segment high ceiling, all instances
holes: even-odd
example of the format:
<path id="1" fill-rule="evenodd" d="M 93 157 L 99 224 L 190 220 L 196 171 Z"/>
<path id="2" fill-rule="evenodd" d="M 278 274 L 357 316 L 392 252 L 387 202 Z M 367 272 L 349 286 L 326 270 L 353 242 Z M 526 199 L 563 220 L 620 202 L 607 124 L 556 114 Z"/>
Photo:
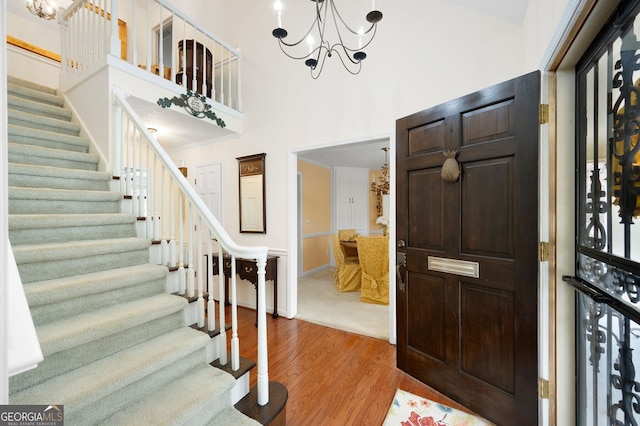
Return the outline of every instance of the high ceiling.
<path id="1" fill-rule="evenodd" d="M 194 143 L 231 136 L 232 132 L 209 125 L 205 125 L 197 120 L 186 117 L 191 122 L 185 127 L 184 115 L 171 111 L 159 110 L 156 105 L 130 97 L 130 101 L 143 120 L 151 126 L 157 123 L 162 123 L 162 134 L 158 135 L 160 143 L 170 150 L 186 143 Z M 364 167 L 371 169 L 379 168 L 384 161 L 384 154 L 381 150 L 383 146 L 389 146 L 389 141 L 385 139 L 309 150 L 298 153 L 299 157 L 311 162 L 329 167 L 336 166 Z M 515 25 L 521 25 L 527 8 L 528 0 L 443 0 L 451 3 L 511 22 Z M 44 25 L 56 25 L 55 22 L 39 20 L 27 12 L 22 0 L 7 2 L 7 10 L 39 21 Z M 392 7 L 393 2 L 385 2 L 385 7 Z M 66 0 L 59 0 L 58 5 L 67 2 L 65 6 L 70 2 Z M 177 0 L 172 3 L 179 4 Z"/>
<path id="2" fill-rule="evenodd" d="M 528 0 L 443 0 L 480 12 L 509 21 L 517 25 L 521 24 L 525 15 L 526 9 L 528 4 Z"/>

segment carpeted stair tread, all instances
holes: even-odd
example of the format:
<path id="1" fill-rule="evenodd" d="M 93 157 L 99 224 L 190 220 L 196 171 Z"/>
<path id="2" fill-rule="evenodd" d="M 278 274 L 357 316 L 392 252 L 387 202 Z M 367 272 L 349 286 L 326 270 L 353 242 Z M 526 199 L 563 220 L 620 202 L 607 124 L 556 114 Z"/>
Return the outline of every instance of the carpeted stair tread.
<path id="1" fill-rule="evenodd" d="M 97 171 L 99 161 L 99 157 L 94 154 L 37 146 L 10 142 L 8 145 L 8 163 L 14 163 L 27 164 L 65 168 L 75 168 L 85 170 Z"/>
<path id="2" fill-rule="evenodd" d="M 7 102 L 8 108 L 40 115 L 52 117 L 55 117 L 61 120 L 70 121 L 72 117 L 72 112 L 59 106 L 40 102 L 25 98 L 9 94 L 7 98 Z"/>
<path id="3" fill-rule="evenodd" d="M 56 96 L 58 95 L 58 90 L 54 88 L 36 83 L 32 81 L 28 80 L 22 79 L 18 77 L 10 75 L 7 75 L 7 83 L 30 89 L 41 92 L 47 93 Z"/>
<path id="4" fill-rule="evenodd" d="M 45 166 L 8 163 L 9 177 L 9 186 L 14 186 L 67 189 L 109 190 L 110 175 L 105 172 L 92 171 Z"/>
<path id="5" fill-rule="evenodd" d="M 78 241 L 62 243 L 17 246 L 13 247 L 14 254 L 20 275 L 24 284 L 50 279 L 60 278 L 102 271 L 119 267 L 132 266 L 149 262 L 149 240 L 131 237 L 125 238 Z"/>
<path id="6" fill-rule="evenodd" d="M 30 113 L 8 108 L 7 114 L 8 118 L 8 123 L 25 127 L 29 127 L 76 136 L 78 136 L 80 132 L 80 125 L 69 121 L 63 120 L 53 117 L 48 117 L 37 114 Z"/>
<path id="7" fill-rule="evenodd" d="M 8 94 L 25 98 L 40 102 L 41 102 L 60 107 L 64 106 L 64 98 L 55 94 L 44 91 L 39 88 L 30 87 L 20 84 L 9 82 L 7 84 Z"/>
<path id="8" fill-rule="evenodd" d="M 62 351 L 78 346 L 142 325 L 146 322 L 166 316 L 184 309 L 188 305 L 184 299 L 166 293 L 152 296 L 147 298 L 109 307 L 98 311 L 83 314 L 39 326 L 37 330 L 43 353 L 45 357 L 50 354 Z"/>
<path id="9" fill-rule="evenodd" d="M 85 296 L 91 294 L 97 294 L 134 285 L 140 282 L 167 278 L 168 271 L 166 267 L 149 263 L 87 274 L 58 279 L 48 280 L 31 283 L 24 286 L 26 296 L 31 307 L 64 301 L 72 298 Z"/>
<path id="10" fill-rule="evenodd" d="M 31 387 L 10 395 L 10 404 L 48 404 L 52 401 L 63 401 L 65 406 L 65 420 L 69 420 L 66 415 L 72 417 L 74 412 L 94 403 L 105 404 L 107 409 L 112 409 L 111 405 L 102 400 L 121 390 L 125 393 L 121 398 L 136 401 L 136 393 L 127 392 L 127 387 L 139 381 L 144 380 L 167 367 L 178 372 L 180 366 L 192 368 L 193 360 L 189 361 L 189 355 L 194 354 L 203 363 L 205 359 L 204 348 L 210 341 L 207 336 L 187 327 L 182 327 L 124 350 Z"/>
<path id="11" fill-rule="evenodd" d="M 122 238 L 135 236 L 135 231 L 136 216 L 114 213 L 112 214 L 59 214 L 9 215 L 9 235 L 12 245 L 38 244 L 71 241 L 76 240 L 92 240 L 100 238 Z"/>
<path id="12" fill-rule="evenodd" d="M 25 294 L 30 307 L 34 324 L 38 325 L 101 309 L 110 306 L 166 292 L 168 269 L 163 265 L 143 264 L 133 266 L 57 279 L 29 283 L 24 285 Z"/>
<path id="13" fill-rule="evenodd" d="M 8 142 L 20 143 L 58 149 L 81 152 L 88 152 L 90 143 L 88 139 L 79 136 L 69 135 L 57 132 L 27 127 L 10 123 L 8 126 Z"/>
<path id="14" fill-rule="evenodd" d="M 238 423 L 244 416 L 232 407 L 230 399 L 227 406 L 223 405 L 220 397 L 232 388 L 234 381 L 228 374 L 207 366 L 200 366 L 189 374 L 173 382 L 167 386 L 115 414 L 99 425 L 104 426 L 111 425 L 116 426 L 125 424 L 138 425 L 183 425 L 196 426 L 210 424 L 210 420 L 225 410 L 224 425 L 257 425 L 248 418 L 246 423 Z M 175 398 L 178 394 L 182 398 Z"/>
<path id="15" fill-rule="evenodd" d="M 141 238 L 132 237 L 128 238 L 97 240 L 92 240 L 73 242 L 27 245 L 14 247 L 14 256 L 18 265 L 51 260 L 64 260 L 81 253 L 85 256 L 103 255 L 106 254 L 148 249 L 150 242 Z"/>
<path id="16" fill-rule="evenodd" d="M 251 426 L 260 425 L 260 423 L 254 420 L 242 413 L 234 407 L 227 407 L 214 418 L 205 425 L 210 426 Z"/>
<path id="17" fill-rule="evenodd" d="M 56 213 L 62 214 L 85 213 L 116 213 L 120 211 L 119 204 L 123 197 L 120 193 L 111 191 L 82 190 L 17 187 L 10 186 L 8 190 L 9 194 L 9 214 L 26 214 L 31 213 L 35 214 Z"/>
<path id="18" fill-rule="evenodd" d="M 42 382 L 88 364 L 112 355 L 118 352 L 182 327 L 184 326 L 184 312 L 177 312 L 146 323 L 140 327 L 135 327 L 114 335 L 110 335 L 98 340 L 93 340 L 90 344 L 79 347 L 73 347 L 68 350 L 51 354 L 38 364 L 37 368 L 25 372 L 10 378 L 10 394 L 15 393 Z"/>

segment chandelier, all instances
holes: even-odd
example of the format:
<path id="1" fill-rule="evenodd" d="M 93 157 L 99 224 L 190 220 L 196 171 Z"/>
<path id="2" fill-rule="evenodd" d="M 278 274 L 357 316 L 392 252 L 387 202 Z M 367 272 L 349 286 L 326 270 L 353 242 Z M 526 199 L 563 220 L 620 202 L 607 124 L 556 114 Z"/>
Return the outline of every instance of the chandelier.
<path id="1" fill-rule="evenodd" d="M 278 27 L 272 31 L 273 36 L 278 39 L 279 45 L 284 54 L 293 59 L 304 60 L 305 65 L 310 67 L 312 78 L 317 79 L 322 71 L 326 58 L 331 57 L 335 53 L 340 59 L 345 69 L 352 74 L 357 74 L 361 71 L 362 62 L 367 56 L 364 50 L 372 41 L 375 35 L 378 23 L 382 18 L 382 13 L 375 9 L 375 0 L 372 0 L 371 11 L 366 14 L 366 21 L 371 25 L 365 30 L 362 26 L 358 31 L 351 28 L 344 20 L 338 11 L 333 0 L 311 0 L 315 9 L 315 18 L 309 30 L 297 41 L 290 43 L 283 40 L 289 35 L 282 25 L 282 3 L 277 0 L 274 6 L 277 15 Z M 332 26 L 335 30 L 337 41 L 333 43 L 326 38 L 326 28 L 329 17 L 333 22 Z M 304 46 L 298 48 L 305 40 L 309 50 L 305 52 Z"/>
<path id="2" fill-rule="evenodd" d="M 389 178 L 388 153 L 389 147 L 385 147 L 381 149 L 385 152 L 385 161 L 384 165 L 380 168 L 380 174 L 377 181 L 373 176 L 370 184 L 371 192 L 375 193 L 377 201 L 376 204 L 376 208 L 378 212 L 378 216 L 380 216 L 382 212 L 382 195 L 389 194 L 390 183 Z"/>
<path id="3" fill-rule="evenodd" d="M 26 8 L 33 14 L 39 17 L 47 20 L 51 20 L 55 18 L 57 13 L 57 7 L 49 5 L 48 0 L 26 0 Z"/>

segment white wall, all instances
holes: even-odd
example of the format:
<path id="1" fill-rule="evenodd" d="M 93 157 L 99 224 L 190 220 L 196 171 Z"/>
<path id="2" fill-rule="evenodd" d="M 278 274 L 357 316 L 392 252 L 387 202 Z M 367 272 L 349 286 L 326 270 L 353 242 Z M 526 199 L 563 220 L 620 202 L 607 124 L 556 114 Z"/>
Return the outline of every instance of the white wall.
<path id="1" fill-rule="evenodd" d="M 395 120 L 415 112 L 536 69 L 562 11 L 557 5 L 549 0 L 529 10 L 522 27 L 440 0 L 426 2 L 406 0 L 377 2 L 384 16 L 359 76 L 353 76 L 345 71 L 337 58 L 329 58 L 319 79 L 314 81 L 302 62 L 289 59 L 281 52 L 271 32 L 277 23 L 271 1 L 238 0 L 232 3 L 219 0 L 185 2 L 180 7 L 188 14 L 209 21 L 211 30 L 228 43 L 240 47 L 243 55 L 244 133 L 236 138 L 209 144 L 182 148 L 171 153 L 174 159 L 185 160 L 190 167 L 204 161 L 222 161 L 225 165 L 225 225 L 233 237 L 243 244 L 261 244 L 281 250 L 295 250 L 288 243 L 289 220 L 283 209 L 289 204 L 287 158 L 288 152 L 346 141 L 392 135 L 395 130 Z M 238 234 L 237 172 L 236 157 L 266 151 L 267 207 L 268 234 L 264 235 Z M 293 40 L 297 35 L 288 25 L 298 22 L 311 22 L 310 16 L 296 17 L 296 13 L 310 12 L 305 3 L 286 0 L 282 23 Z M 354 2 L 365 10 L 371 2 Z M 526 36 L 522 28 L 534 30 L 533 36 Z M 224 10 L 225 14 L 215 14 L 216 10 Z M 543 14 L 545 23 L 537 22 Z"/>

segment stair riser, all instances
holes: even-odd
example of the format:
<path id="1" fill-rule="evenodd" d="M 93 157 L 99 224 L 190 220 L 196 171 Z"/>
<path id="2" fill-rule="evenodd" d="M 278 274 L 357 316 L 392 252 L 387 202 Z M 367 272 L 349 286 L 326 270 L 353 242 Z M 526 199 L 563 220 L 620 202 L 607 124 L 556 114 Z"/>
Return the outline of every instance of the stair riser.
<path id="1" fill-rule="evenodd" d="M 123 332 L 94 341 L 81 347 L 76 347 L 46 356 L 44 360 L 39 364 L 37 369 L 10 378 L 10 393 L 14 393 L 46 380 L 97 360 L 109 356 L 129 347 L 133 341 L 137 344 L 161 335 L 182 326 L 181 313 L 177 312 L 171 315 L 151 321 L 147 324 L 129 329 Z"/>
<path id="2" fill-rule="evenodd" d="M 9 163 L 27 164 L 33 165 L 48 166 L 73 169 L 97 171 L 97 162 L 90 162 L 76 161 L 61 159 L 57 159 L 21 154 L 13 154 L 9 151 L 8 160 Z"/>
<path id="3" fill-rule="evenodd" d="M 95 213 L 99 214 L 104 213 L 120 213 L 120 205 L 118 201 L 108 202 L 78 201 L 72 200 L 38 200 L 16 199 L 9 199 L 9 214 L 46 214 L 50 213 L 55 214 Z"/>
<path id="4" fill-rule="evenodd" d="M 16 174 L 9 172 L 8 181 L 9 186 L 33 188 L 73 189 L 80 190 L 85 190 L 106 191 L 109 187 L 109 180 L 90 180 L 70 179 L 62 177 L 46 176 L 34 176 L 22 174 Z"/>
<path id="5" fill-rule="evenodd" d="M 149 255 L 148 250 L 135 251 L 118 253 L 108 253 L 95 256 L 81 257 L 76 257 L 72 256 L 65 259 L 27 263 L 18 263 L 18 267 L 23 283 L 28 283 L 59 278 L 108 270 L 117 267 L 122 267 L 131 266 L 148 263 L 149 259 Z"/>
<path id="6" fill-rule="evenodd" d="M 13 246 L 28 244 L 40 244 L 84 240 L 135 237 L 135 225 L 131 223 L 129 224 L 123 224 L 95 226 L 74 226 L 59 228 L 35 228 L 29 229 L 9 230 L 9 234 L 10 240 Z"/>
<path id="7" fill-rule="evenodd" d="M 89 312 L 93 312 L 106 307 L 163 293 L 166 285 L 163 279 L 154 281 L 144 282 L 137 285 L 124 288 L 118 288 L 107 292 L 69 299 L 61 302 L 48 304 L 41 306 L 31 306 L 31 312 L 34 324 L 39 325 Z"/>

